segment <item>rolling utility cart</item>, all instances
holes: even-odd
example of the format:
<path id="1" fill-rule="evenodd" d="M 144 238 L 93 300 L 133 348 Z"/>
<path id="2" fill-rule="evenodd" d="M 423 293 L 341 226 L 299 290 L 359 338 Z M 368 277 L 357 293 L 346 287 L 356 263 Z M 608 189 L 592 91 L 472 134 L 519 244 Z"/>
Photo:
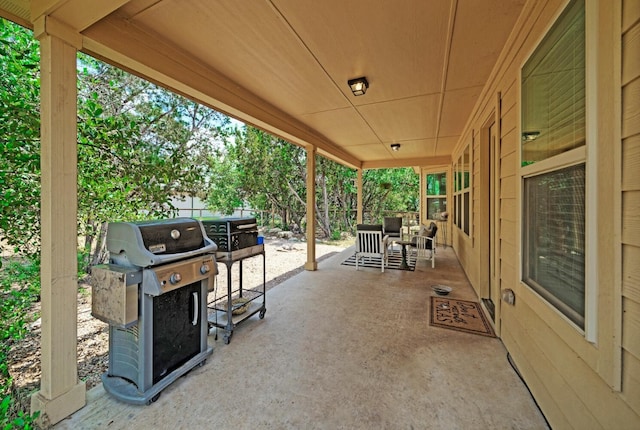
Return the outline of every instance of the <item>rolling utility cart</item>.
<path id="1" fill-rule="evenodd" d="M 216 287 L 213 300 L 208 302 L 209 312 L 208 321 L 210 326 L 225 329 L 224 340 L 225 344 L 229 343 L 235 327 L 243 321 L 259 312 L 259 318 L 263 319 L 266 312 L 266 260 L 263 242 L 258 243 L 258 234 L 256 218 L 225 218 L 217 220 L 203 221 L 203 225 L 207 234 L 218 246 L 216 257 L 217 261 L 225 264 L 227 272 L 227 292 L 221 296 L 218 296 Z M 243 280 L 242 263 L 244 259 L 262 255 L 263 263 L 263 278 L 262 287 L 248 288 L 243 288 Z M 235 262 L 239 262 L 239 281 L 236 289 L 232 283 L 232 268 Z"/>
<path id="2" fill-rule="evenodd" d="M 234 251 L 216 252 L 216 261 L 225 264 L 227 273 L 227 292 L 220 297 L 216 296 L 209 304 L 209 313 L 208 320 L 210 326 L 221 328 L 225 330 L 224 337 L 224 343 L 229 344 L 235 327 L 258 312 L 259 318 L 263 319 L 266 312 L 266 259 L 263 243 Z M 243 288 L 242 263 L 244 259 L 254 257 L 262 255 L 263 265 L 263 280 L 261 288 Z M 237 289 L 233 286 L 231 272 L 232 267 L 235 262 L 239 262 L 239 277 Z"/>

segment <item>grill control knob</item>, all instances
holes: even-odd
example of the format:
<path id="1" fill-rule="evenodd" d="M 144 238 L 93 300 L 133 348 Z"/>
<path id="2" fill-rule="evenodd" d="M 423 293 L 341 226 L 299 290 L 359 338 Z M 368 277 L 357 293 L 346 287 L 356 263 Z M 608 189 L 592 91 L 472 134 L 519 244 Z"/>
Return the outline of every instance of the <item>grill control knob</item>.
<path id="1" fill-rule="evenodd" d="M 174 285 L 178 283 L 182 280 L 182 277 L 178 272 L 171 274 L 169 279 L 170 283 Z"/>
<path id="2" fill-rule="evenodd" d="M 203 264 L 200 269 L 201 274 L 203 274 L 203 275 L 209 272 L 210 272 L 211 269 L 209 265 L 207 264 Z"/>

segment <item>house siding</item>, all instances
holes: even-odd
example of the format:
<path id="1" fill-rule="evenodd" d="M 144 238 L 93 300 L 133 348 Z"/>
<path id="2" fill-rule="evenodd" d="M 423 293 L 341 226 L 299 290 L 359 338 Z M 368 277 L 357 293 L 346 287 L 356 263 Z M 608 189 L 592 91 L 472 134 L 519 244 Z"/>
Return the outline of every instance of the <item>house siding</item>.
<path id="1" fill-rule="evenodd" d="M 519 69 L 566 4 L 565 0 L 549 0 L 548 2 L 528 1 L 518 22 L 469 120 L 453 156 L 454 161 L 495 111 L 500 112 L 500 141 L 498 206 L 499 210 L 495 228 L 497 235 L 497 288 L 511 288 L 516 294 L 516 305 L 498 304 L 499 335 L 553 429 L 640 429 L 640 173 L 640 26 L 640 0 L 617 0 L 596 2 L 598 9 L 610 12 L 616 27 L 610 32 L 619 52 L 606 55 L 613 59 L 610 70 L 619 70 L 620 97 L 606 100 L 618 113 L 621 127 L 612 120 L 600 126 L 598 148 L 609 161 L 598 161 L 599 180 L 609 185 L 598 185 L 599 201 L 614 208 L 603 212 L 613 215 L 599 234 L 598 268 L 599 272 L 597 341 L 592 343 L 533 291 L 520 281 L 521 215 L 519 137 Z M 480 173 L 474 165 L 473 200 L 474 215 L 472 236 L 468 238 L 453 226 L 453 244 L 462 266 L 480 297 L 483 283 L 481 266 L 486 238 L 478 236 L 487 220 L 479 216 L 481 204 Z M 473 160 L 478 161 L 477 152 L 488 150 L 475 141 Z M 614 262 L 609 272 L 603 261 Z M 500 107 L 495 105 L 499 93 Z M 616 190 L 613 194 L 602 190 Z"/>
<path id="2" fill-rule="evenodd" d="M 640 0 L 625 0 L 622 9 L 622 158 L 622 279 L 623 338 L 622 397 L 636 413 L 640 414 L 640 231 L 640 17 Z"/>

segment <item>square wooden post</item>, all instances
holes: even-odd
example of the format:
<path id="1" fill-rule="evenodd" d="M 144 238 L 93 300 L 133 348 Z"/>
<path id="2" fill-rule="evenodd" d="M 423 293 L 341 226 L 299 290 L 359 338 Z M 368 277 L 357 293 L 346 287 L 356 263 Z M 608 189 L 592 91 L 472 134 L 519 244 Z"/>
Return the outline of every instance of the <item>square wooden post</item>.
<path id="1" fill-rule="evenodd" d="M 316 231 L 315 226 L 316 222 L 315 209 L 315 189 L 316 167 L 316 162 L 315 158 L 316 154 L 316 147 L 310 146 L 306 148 L 307 161 L 306 170 L 307 168 L 306 190 L 307 190 L 306 203 L 307 208 L 306 215 L 307 227 L 306 225 L 307 247 L 307 260 L 304 266 L 305 270 L 313 271 L 317 270 L 315 233 Z"/>
<path id="2" fill-rule="evenodd" d="M 86 402 L 85 383 L 78 380 L 77 361 L 77 149 L 77 89 L 76 66 L 77 48 L 68 42 L 47 32 L 45 17 L 35 25 L 35 35 L 40 40 L 41 60 L 41 318 L 41 363 L 42 369 L 40 390 L 31 397 L 31 411 L 40 411 L 40 423 L 45 427 L 56 423 L 84 406 Z"/>
<path id="3" fill-rule="evenodd" d="M 360 167 L 357 170 L 357 184 L 356 182 L 357 190 L 357 224 L 363 224 L 363 171 Z"/>

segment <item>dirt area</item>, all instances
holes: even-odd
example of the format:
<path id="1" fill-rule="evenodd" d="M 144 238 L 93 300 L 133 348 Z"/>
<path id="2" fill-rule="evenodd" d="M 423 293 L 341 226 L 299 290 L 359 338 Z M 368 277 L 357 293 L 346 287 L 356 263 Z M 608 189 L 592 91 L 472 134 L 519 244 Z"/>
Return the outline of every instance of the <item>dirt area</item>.
<path id="1" fill-rule="evenodd" d="M 79 285 L 78 300 L 78 363 L 79 379 L 86 381 L 87 390 L 100 383 L 100 375 L 105 372 L 108 366 L 108 328 L 107 324 L 91 316 L 91 294 L 90 279 L 83 279 Z M 40 370 L 40 340 L 41 328 L 39 319 L 30 325 L 28 335 L 12 348 L 7 361 L 13 378 L 16 397 L 22 401 L 25 411 L 29 409 L 29 395 L 39 389 Z M 265 242 L 266 264 L 266 286 L 267 290 L 276 286 L 285 280 L 302 271 L 306 258 L 306 243 L 294 240 L 274 239 L 267 238 Z M 262 285 L 262 258 L 255 257 L 243 260 L 243 286 L 249 287 Z M 354 242 L 349 240 L 334 244 L 317 243 L 316 248 L 316 258 L 319 262 L 341 251 Z M 217 278 L 217 291 L 226 290 L 226 267 L 220 263 L 219 274 Z M 237 278 L 237 263 L 232 268 L 233 283 Z M 39 313 L 39 304 L 32 310 Z"/>

